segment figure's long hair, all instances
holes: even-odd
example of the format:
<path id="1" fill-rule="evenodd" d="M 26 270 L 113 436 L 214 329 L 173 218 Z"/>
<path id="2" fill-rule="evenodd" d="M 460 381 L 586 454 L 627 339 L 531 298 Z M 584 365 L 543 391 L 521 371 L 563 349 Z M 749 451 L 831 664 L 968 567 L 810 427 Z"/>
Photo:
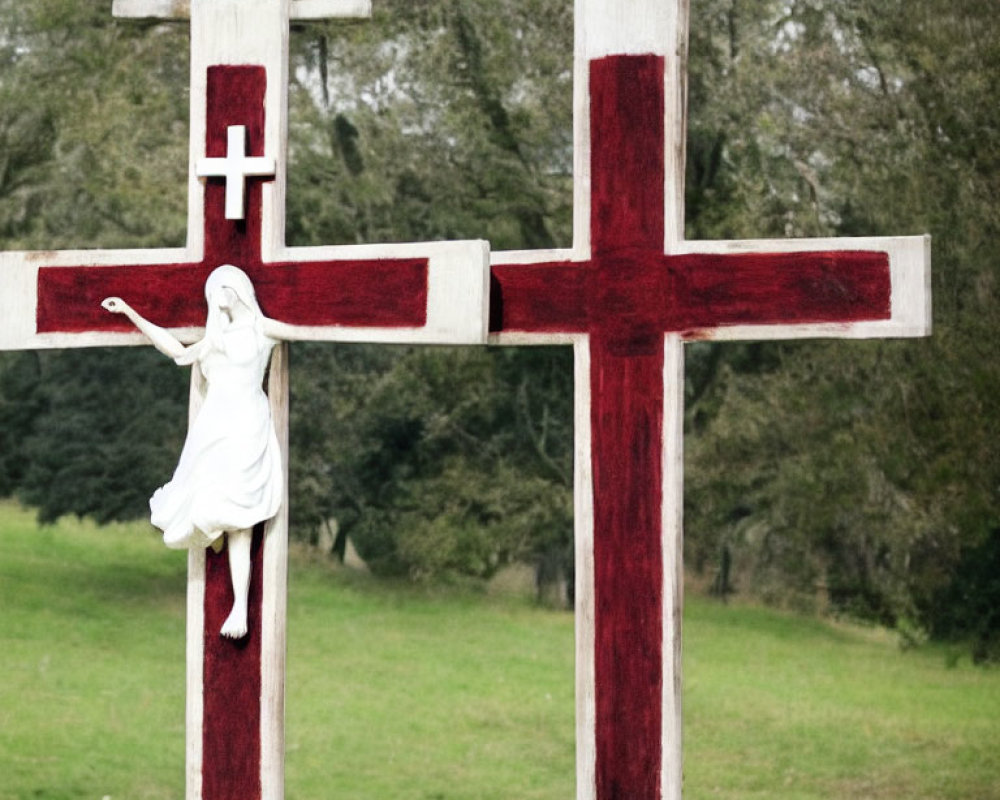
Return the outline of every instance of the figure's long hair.
<path id="1" fill-rule="evenodd" d="M 205 285 L 205 293 L 208 309 L 204 336 L 202 340 L 190 348 L 175 360 L 179 365 L 190 365 L 212 351 L 224 351 L 225 347 L 223 334 L 227 321 L 224 312 L 212 302 L 212 296 L 219 289 L 228 288 L 232 289 L 241 303 L 250 311 L 256 332 L 262 336 L 264 317 L 258 303 L 252 282 L 243 270 L 235 266 L 226 264 L 218 267 L 209 276 Z"/>

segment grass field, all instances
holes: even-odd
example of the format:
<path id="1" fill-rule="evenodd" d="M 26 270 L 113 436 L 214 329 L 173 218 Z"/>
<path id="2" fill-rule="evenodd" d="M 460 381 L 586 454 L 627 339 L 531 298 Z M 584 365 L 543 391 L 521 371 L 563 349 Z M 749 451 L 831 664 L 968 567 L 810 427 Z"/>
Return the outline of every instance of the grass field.
<path id="1" fill-rule="evenodd" d="M 509 800 L 574 798 L 573 664 L 572 617 L 510 599 L 386 586 L 301 557 L 293 559 L 289 622 L 287 797 L 291 800 Z M 689 597 L 685 622 L 685 798 L 1000 798 L 1000 671 L 975 668 L 938 648 L 901 652 L 890 634 L 747 607 L 723 606 Z M 0 503 L 0 800 L 135 800 L 183 797 L 183 638 L 184 554 L 168 552 L 143 525 L 101 528 L 73 521 L 38 529 L 29 512 Z"/>

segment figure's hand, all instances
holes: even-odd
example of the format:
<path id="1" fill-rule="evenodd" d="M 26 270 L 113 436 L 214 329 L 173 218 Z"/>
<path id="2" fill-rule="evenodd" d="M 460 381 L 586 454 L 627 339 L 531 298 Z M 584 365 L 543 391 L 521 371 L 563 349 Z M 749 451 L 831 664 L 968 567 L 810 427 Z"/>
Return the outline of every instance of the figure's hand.
<path id="1" fill-rule="evenodd" d="M 115 313 L 124 314 L 129 307 L 127 303 L 118 297 L 108 297 L 103 300 L 101 304 L 104 309 L 110 312 Z"/>

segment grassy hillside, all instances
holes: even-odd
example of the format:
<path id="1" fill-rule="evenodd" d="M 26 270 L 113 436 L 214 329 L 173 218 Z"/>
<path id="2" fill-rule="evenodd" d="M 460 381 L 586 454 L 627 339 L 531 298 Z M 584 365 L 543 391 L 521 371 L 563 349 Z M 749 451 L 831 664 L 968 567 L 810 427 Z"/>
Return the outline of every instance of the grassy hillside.
<path id="1" fill-rule="evenodd" d="M 288 791 L 289 800 L 459 800 L 574 797 L 572 618 L 509 600 L 390 587 L 298 559 L 293 567 L 289 617 Z M 842 627 L 754 608 L 725 607 L 691 598 L 685 615 L 686 798 L 1000 798 L 1000 672 L 948 664 L 947 653 L 933 648 L 905 653 L 882 631 Z M 95 527 L 72 521 L 39 530 L 28 512 L 0 504 L 0 800 L 183 798 L 183 636 L 184 554 L 166 551 L 144 526 Z"/>

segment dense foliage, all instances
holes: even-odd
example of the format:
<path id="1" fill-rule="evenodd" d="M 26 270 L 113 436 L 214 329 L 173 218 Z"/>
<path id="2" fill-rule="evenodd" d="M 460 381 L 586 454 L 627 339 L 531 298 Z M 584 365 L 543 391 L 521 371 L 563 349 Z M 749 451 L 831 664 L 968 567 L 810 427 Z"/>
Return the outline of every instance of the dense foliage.
<path id="1" fill-rule="evenodd" d="M 982 658 L 1000 653 L 999 459 L 994 444 L 1000 412 L 1000 364 L 988 348 L 1000 325 L 996 298 L 1000 116 L 993 101 L 1000 76 L 1000 24 L 988 4 L 964 0 L 692 0 L 687 206 L 690 238 L 931 233 L 934 237 L 935 337 L 920 341 L 698 344 L 688 347 L 687 564 L 717 586 L 893 623 L 911 635 L 973 638 Z M 570 237 L 572 4 L 565 0 L 382 0 L 371 23 L 315 23 L 294 32 L 288 238 L 294 244 L 483 237 L 496 249 L 568 245 Z M 563 349 L 438 349 L 297 345 L 293 350 L 292 506 L 297 535 L 309 538 L 334 520 L 378 570 L 420 578 L 460 575 L 485 577 L 514 559 L 567 567 L 571 535 L 571 354 Z M 3 249 L 176 244 L 183 240 L 186 149 L 186 28 L 113 22 L 104 2 L 0 0 L 0 245 Z M 185 396 L 182 376 L 141 349 L 131 353 L 35 353 L 6 356 L 0 364 L 0 491 L 18 492 L 49 518 L 71 511 L 108 519 L 136 514 L 177 453 Z"/>
<path id="2" fill-rule="evenodd" d="M 1000 118 L 988 100 L 1000 76 L 999 23 L 986 5 L 970 2 L 857 2 L 719 3 L 716 24 L 694 30 L 692 63 L 704 65 L 692 81 L 692 172 L 706 212 L 691 219 L 692 235 L 850 235 L 930 232 L 934 238 L 934 337 L 921 341 L 766 345 L 720 356 L 711 388 L 690 408 L 689 533 L 695 564 L 729 552 L 741 587 L 784 596 L 793 585 L 800 600 L 819 593 L 836 608 L 898 625 L 915 635 L 974 636 L 981 656 L 998 653 L 998 587 L 981 576 L 1000 572 L 996 542 L 1000 463 L 995 446 L 1000 396 L 1000 367 L 988 344 L 1000 329 L 996 292 L 997 190 Z M 709 168 L 697 169 L 704 152 L 717 153 Z M 980 565 L 979 579 L 972 578 L 968 564 Z"/>

